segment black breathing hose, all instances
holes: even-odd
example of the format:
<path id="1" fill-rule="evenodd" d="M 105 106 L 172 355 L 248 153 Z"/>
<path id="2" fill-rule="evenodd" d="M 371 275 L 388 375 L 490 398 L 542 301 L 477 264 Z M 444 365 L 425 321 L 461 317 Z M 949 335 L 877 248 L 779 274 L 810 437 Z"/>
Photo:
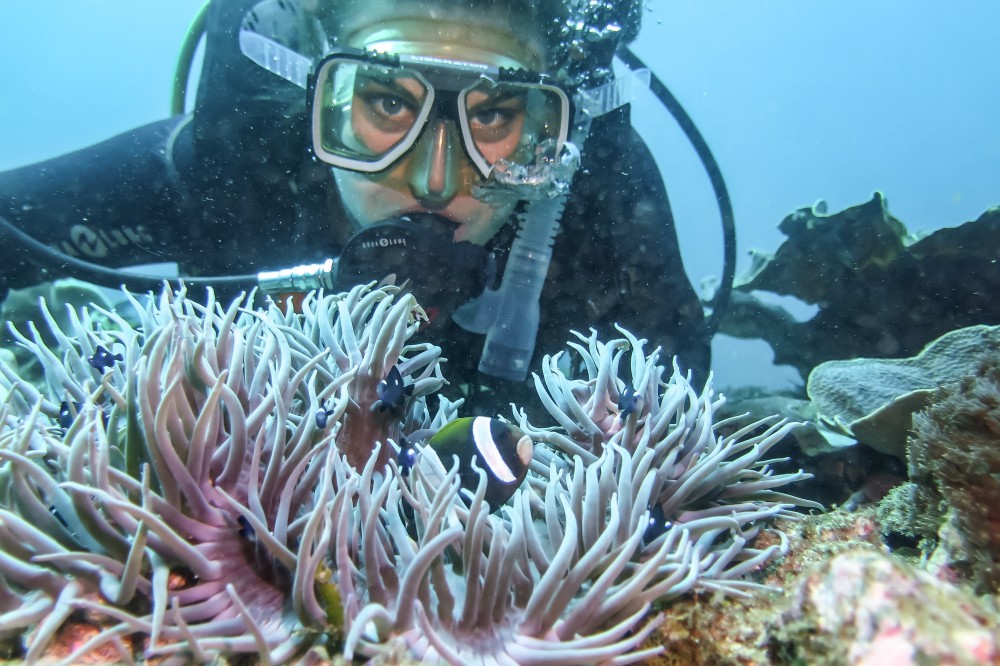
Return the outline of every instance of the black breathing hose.
<path id="1" fill-rule="evenodd" d="M 723 230 L 724 250 L 723 274 L 717 291 L 711 303 L 712 311 L 706 321 L 706 327 L 710 336 L 714 336 L 728 307 L 735 276 L 736 252 L 736 236 L 734 216 L 730 197 L 720 169 L 705 140 L 688 114 L 680 103 L 657 76 L 651 72 L 651 91 L 671 114 L 683 131 L 699 157 L 708 176 L 715 195 L 721 218 Z M 646 67 L 641 59 L 627 47 L 623 46 L 616 54 L 631 70 Z"/>
<path id="2" fill-rule="evenodd" d="M 72 277 L 106 287 L 118 288 L 126 284 L 132 291 L 159 291 L 165 282 L 180 280 L 187 286 L 198 288 L 250 289 L 257 285 L 257 275 L 206 276 L 174 278 L 134 273 L 111 268 L 76 258 L 47 246 L 16 227 L 5 218 L 0 215 L 0 241 L 16 252 L 21 252 L 31 262 L 42 266 L 45 271 L 44 279 L 48 280 L 66 277 Z"/>

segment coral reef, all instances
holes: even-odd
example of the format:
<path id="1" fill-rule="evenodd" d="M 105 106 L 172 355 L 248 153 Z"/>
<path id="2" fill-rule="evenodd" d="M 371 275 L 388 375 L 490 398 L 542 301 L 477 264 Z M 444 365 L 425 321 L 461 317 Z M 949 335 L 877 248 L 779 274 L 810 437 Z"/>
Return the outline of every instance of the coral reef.
<path id="1" fill-rule="evenodd" d="M 541 664 L 639 661 L 663 650 L 644 643 L 663 619 L 648 614 L 653 604 L 696 590 L 745 594 L 765 586 L 743 578 L 788 551 L 782 534 L 758 538 L 763 524 L 809 504 L 775 490 L 807 475 L 774 473 L 764 455 L 796 424 L 760 421 L 719 436 L 712 416 L 722 401 L 707 388 L 699 395 L 676 368 L 670 376 L 631 334 L 603 344 L 594 334 L 570 345 L 574 353 L 547 357 L 536 386 L 550 418 L 535 423 L 516 410 L 518 426 L 536 441 L 528 481 L 494 514 L 483 500 L 488 480 L 482 469 L 475 487 L 462 486 L 456 465 L 419 443 L 457 417 L 460 405 L 438 394 L 445 384 L 438 347 L 413 342 L 424 316 L 414 299 L 391 285 L 334 295 L 310 294 L 299 313 L 254 305 L 252 296 L 225 307 L 165 292 L 158 298 L 129 298 L 136 323 L 102 307 L 69 312 L 67 331 L 42 307 L 57 345 L 48 345 L 35 327 L 14 335 L 44 368 L 44 382 L 36 387 L 5 362 L 0 369 L 0 636 L 30 664 L 54 655 L 70 664 L 88 656 L 130 662 L 137 657 L 184 664 L 246 654 L 268 663 L 405 652 L 426 661 Z M 381 403 L 379 386 L 394 368 L 412 393 L 398 404 Z M 416 442 L 417 461 L 411 468 L 396 461 L 403 437 Z"/>
<path id="2" fill-rule="evenodd" d="M 915 569 L 883 552 L 864 550 L 850 550 L 833 557 L 801 580 L 791 596 L 792 604 L 783 614 L 770 646 L 774 663 L 839 664 L 914 666 L 927 663 L 965 665 L 994 663 L 1000 656 L 997 615 L 984 604 L 927 573 Z"/>
<path id="3" fill-rule="evenodd" d="M 657 632 L 657 641 L 669 646 L 664 654 L 649 662 L 650 666 L 750 666 L 780 664 L 820 664 L 823 652 L 811 653 L 805 641 L 811 636 L 804 630 L 808 625 L 809 617 L 800 618 L 796 624 L 801 630 L 792 635 L 785 632 L 782 617 L 796 607 L 797 592 L 804 580 L 841 553 L 860 549 L 881 550 L 881 536 L 870 507 L 853 514 L 839 510 L 811 515 L 794 522 L 779 520 L 775 525 L 784 532 L 789 544 L 789 556 L 766 567 L 760 580 L 771 586 L 773 591 L 748 597 L 695 594 L 676 600 L 665 611 L 665 620 Z M 798 654 L 799 661 L 784 658 L 790 654 Z"/>
<path id="4" fill-rule="evenodd" d="M 796 211 L 781 222 L 780 229 L 788 238 L 773 255 L 756 254 L 753 266 L 735 287 L 732 306 L 720 330 L 736 337 L 765 339 L 775 351 L 775 363 L 793 365 L 804 379 L 822 361 L 867 356 L 886 358 L 914 356 L 925 344 L 951 330 L 981 324 L 1000 325 L 1000 308 L 994 295 L 1000 286 L 1000 208 L 992 207 L 975 220 L 953 228 L 943 228 L 923 238 L 915 238 L 888 212 L 885 198 L 877 191 L 870 201 L 827 216 L 807 207 Z M 757 299 L 757 290 L 796 298 L 819 308 L 807 321 L 799 321 L 782 307 Z"/>
<path id="5" fill-rule="evenodd" d="M 914 416 L 914 431 L 908 447 L 908 459 L 914 498 L 913 530 L 930 539 L 935 548 L 928 554 L 931 563 L 965 576 L 982 592 L 1000 592 L 1000 433 L 1000 356 L 982 362 L 977 372 L 954 385 L 939 390 L 928 408 Z"/>
<path id="6" fill-rule="evenodd" d="M 819 421 L 834 431 L 854 438 L 878 451 L 903 458 L 906 454 L 906 439 L 912 427 L 912 415 L 929 404 L 936 388 L 958 382 L 975 373 L 983 358 L 1000 354 L 1000 327 L 981 325 L 952 331 L 931 342 L 914 357 L 902 359 L 861 358 L 823 362 L 808 375 L 807 392 L 816 409 Z"/>
<path id="7" fill-rule="evenodd" d="M 647 662 L 651 666 L 844 666 L 948 664 L 965 665 L 1000 664 L 1000 617 L 995 599 L 979 597 L 968 587 L 931 574 L 917 557 L 910 560 L 886 552 L 883 533 L 871 505 L 851 514 L 840 509 L 792 523 L 779 520 L 776 526 L 786 533 L 790 555 L 765 568 L 761 579 L 779 591 L 746 597 L 695 594 L 676 600 L 665 609 L 665 622 L 658 628 L 655 640 L 669 646 L 665 653 Z"/>

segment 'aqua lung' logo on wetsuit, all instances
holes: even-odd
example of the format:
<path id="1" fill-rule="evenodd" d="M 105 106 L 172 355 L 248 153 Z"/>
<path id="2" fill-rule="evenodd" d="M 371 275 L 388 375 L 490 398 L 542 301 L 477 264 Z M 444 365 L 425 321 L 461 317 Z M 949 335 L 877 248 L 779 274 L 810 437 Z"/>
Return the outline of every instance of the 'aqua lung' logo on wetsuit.
<path id="1" fill-rule="evenodd" d="M 60 249 L 69 256 L 97 259 L 106 258 L 112 250 L 116 250 L 133 245 L 140 246 L 152 244 L 154 239 L 143 226 L 123 227 L 108 230 L 100 229 L 94 229 L 85 225 L 79 224 L 72 226 L 69 233 L 70 238 L 60 242 Z"/>
<path id="2" fill-rule="evenodd" d="M 366 249 L 381 247 L 381 248 L 397 245 L 406 245 L 407 241 L 405 237 L 401 237 L 391 238 L 383 237 L 373 241 L 366 241 L 361 244 L 361 248 Z"/>

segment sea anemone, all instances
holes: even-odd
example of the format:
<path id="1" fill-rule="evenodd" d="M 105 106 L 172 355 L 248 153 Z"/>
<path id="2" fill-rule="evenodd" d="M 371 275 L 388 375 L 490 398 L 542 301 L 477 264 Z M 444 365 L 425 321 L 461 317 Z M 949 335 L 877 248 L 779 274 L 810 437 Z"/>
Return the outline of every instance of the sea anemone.
<path id="1" fill-rule="evenodd" d="M 757 586 L 741 577 L 787 550 L 782 534 L 780 544 L 758 551 L 748 546 L 765 522 L 779 516 L 794 517 L 793 506 L 821 508 L 818 504 L 777 492 L 772 489 L 811 477 L 806 473 L 775 474 L 762 456 L 799 424 L 771 418 L 746 424 L 726 437 L 715 436 L 715 430 L 740 419 L 713 422 L 713 414 L 725 400 L 712 394 L 711 379 L 699 395 L 676 365 L 668 381 L 663 381 L 665 368 L 657 364 L 659 349 L 646 356 L 643 351 L 644 341 L 619 328 L 624 337 L 602 344 L 594 331 L 568 346 L 580 357 L 575 361 L 579 376 L 568 376 L 564 370 L 574 366 L 562 353 L 544 357 L 541 376 L 534 377 L 537 392 L 555 425 L 543 429 L 531 425 L 523 409 L 519 412 L 521 429 L 550 448 L 538 447 L 532 482 L 538 489 L 562 485 L 575 515 L 581 516 L 586 530 L 580 543 L 582 553 L 588 551 L 616 506 L 623 519 L 614 547 L 643 530 L 646 537 L 639 559 L 649 557 L 663 544 L 691 543 L 695 573 L 688 589 L 695 586 L 735 592 Z M 572 460 L 572 472 L 565 472 L 567 459 Z"/>
<path id="2" fill-rule="evenodd" d="M 176 664 L 250 653 L 270 664 L 341 649 L 347 657 L 404 648 L 419 658 L 457 663 L 626 663 L 663 649 L 641 647 L 659 619 L 647 617 L 652 603 L 698 588 L 743 593 L 757 586 L 741 577 L 784 552 L 784 541 L 761 550 L 751 546 L 760 524 L 805 503 L 772 490 L 804 474 L 772 474 L 760 457 L 794 425 L 755 423 L 726 438 L 714 436 L 712 389 L 697 394 L 676 368 L 670 379 L 632 335 L 602 345 L 593 334 L 577 345 L 579 379 L 562 356 L 546 357 L 537 388 L 554 424 L 539 426 L 516 410 L 520 428 L 537 441 L 529 480 L 494 514 L 485 502 L 486 470 L 474 487 L 463 486 L 452 460 L 439 460 L 431 446 L 415 444 L 420 453 L 412 469 L 395 461 L 402 439 L 434 432 L 456 417 L 461 405 L 437 394 L 445 385 L 437 346 L 412 342 L 424 317 L 414 298 L 392 286 L 368 286 L 337 295 L 310 294 L 298 312 L 254 305 L 252 295 L 225 308 L 211 299 L 204 306 L 166 290 L 159 298 L 127 296 L 135 317 L 96 307 L 70 313 L 71 330 L 63 332 L 41 304 L 57 344 L 51 350 L 34 327 L 15 338 L 41 362 L 45 379 L 36 387 L 7 365 L 0 366 L 0 636 L 16 642 L 28 663 L 54 653 L 69 663 L 100 648 L 117 660 L 161 657 Z M 398 400 L 382 401 L 379 387 L 394 368 L 409 390 Z M 66 649 L 68 630 L 82 627 L 89 637 Z"/>

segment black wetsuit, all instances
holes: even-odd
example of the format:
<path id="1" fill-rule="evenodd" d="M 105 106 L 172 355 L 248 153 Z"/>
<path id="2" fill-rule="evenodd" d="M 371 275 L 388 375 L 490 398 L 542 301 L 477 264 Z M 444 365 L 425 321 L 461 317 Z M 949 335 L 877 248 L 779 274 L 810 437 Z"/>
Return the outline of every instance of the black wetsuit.
<path id="1" fill-rule="evenodd" d="M 163 261 L 178 261 L 182 275 L 244 274 L 310 262 L 336 254 L 353 228 L 341 204 L 328 166 L 311 158 L 302 90 L 251 63 L 239 50 L 237 32 L 241 19 L 256 0 L 216 0 L 210 10 L 206 56 L 194 113 L 147 125 L 86 149 L 0 174 L 0 215 L 45 244 L 88 261 L 114 266 Z M 562 350 L 571 330 L 598 329 L 604 339 L 618 336 L 612 325 L 616 322 L 680 358 L 680 364 L 703 379 L 709 364 L 709 346 L 700 305 L 683 269 L 667 197 L 653 159 L 622 110 L 596 122 L 563 217 L 541 303 L 541 323 L 533 368 L 544 354 Z M 483 338 L 453 327 L 447 331 L 446 377 L 473 377 Z M 0 266 L 0 289 L 23 287 L 51 277 L 15 251 L 9 251 Z"/>

